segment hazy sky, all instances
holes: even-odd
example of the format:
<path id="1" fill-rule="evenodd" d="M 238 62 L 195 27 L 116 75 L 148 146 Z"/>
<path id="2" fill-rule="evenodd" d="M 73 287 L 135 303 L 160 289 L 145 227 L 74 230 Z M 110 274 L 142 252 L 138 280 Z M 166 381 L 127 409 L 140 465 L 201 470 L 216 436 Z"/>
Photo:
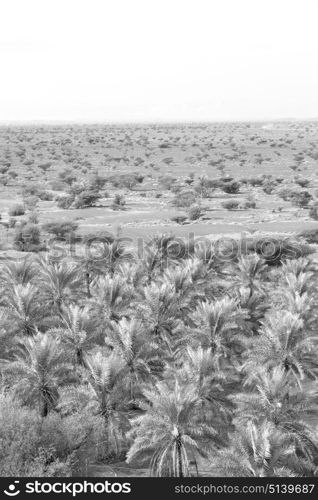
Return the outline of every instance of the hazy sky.
<path id="1" fill-rule="evenodd" d="M 296 117 L 318 117 L 318 0 L 0 0 L 0 121 L 12 120 L 157 121 L 240 119 L 262 119 Z"/>

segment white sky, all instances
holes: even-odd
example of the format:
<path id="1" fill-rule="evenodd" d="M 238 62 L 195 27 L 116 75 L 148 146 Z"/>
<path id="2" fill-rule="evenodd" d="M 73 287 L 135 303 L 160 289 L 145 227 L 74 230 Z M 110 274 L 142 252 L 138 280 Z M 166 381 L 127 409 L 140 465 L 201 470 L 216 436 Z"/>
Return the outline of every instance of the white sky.
<path id="1" fill-rule="evenodd" d="M 318 0 L 0 0 L 0 121 L 32 120 L 103 121 L 177 121 L 192 120 L 296 118 L 318 117 Z"/>

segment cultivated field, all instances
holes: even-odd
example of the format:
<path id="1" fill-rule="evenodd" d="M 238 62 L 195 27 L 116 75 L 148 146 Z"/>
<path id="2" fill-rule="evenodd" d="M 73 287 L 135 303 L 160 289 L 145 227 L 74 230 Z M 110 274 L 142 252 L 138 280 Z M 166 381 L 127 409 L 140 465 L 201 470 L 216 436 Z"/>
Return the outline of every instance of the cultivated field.
<path id="1" fill-rule="evenodd" d="M 318 460 L 317 419 L 318 334 L 317 300 L 318 268 L 318 122 L 277 122 L 156 125 L 86 125 L 1 127 L 0 136 L 0 476 L 69 476 L 74 475 L 137 476 L 272 476 L 317 475 Z"/>

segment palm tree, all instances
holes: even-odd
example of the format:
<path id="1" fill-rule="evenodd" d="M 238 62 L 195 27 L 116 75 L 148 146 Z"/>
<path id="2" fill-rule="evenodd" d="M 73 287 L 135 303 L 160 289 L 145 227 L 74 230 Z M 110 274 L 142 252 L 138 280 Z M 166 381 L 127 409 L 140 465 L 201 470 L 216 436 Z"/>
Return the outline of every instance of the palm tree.
<path id="1" fill-rule="evenodd" d="M 246 313 L 239 307 L 237 301 L 226 296 L 226 297 L 211 303 L 207 302 L 201 302 L 194 313 L 191 316 L 196 328 L 194 331 L 198 336 L 203 346 L 211 348 L 214 354 L 224 359 L 231 355 L 236 342 L 236 335 L 242 327 L 243 321 L 246 317 Z"/>
<path id="2" fill-rule="evenodd" d="M 62 308 L 62 322 L 61 327 L 50 331 L 49 333 L 58 337 L 62 345 L 66 346 L 66 351 L 70 353 L 71 358 L 74 359 L 76 364 L 83 365 L 85 352 L 98 343 L 102 339 L 101 329 L 96 318 L 92 318 L 89 312 L 89 305 L 82 308 L 77 305 L 69 305 Z"/>
<path id="3" fill-rule="evenodd" d="M 230 438 L 229 446 L 220 450 L 215 452 L 211 459 L 212 475 L 232 477 L 279 477 L 283 476 L 292 477 L 297 475 L 297 471 L 290 468 L 294 461 L 295 457 L 295 448 L 291 443 L 288 435 L 284 434 L 280 431 L 270 422 L 264 421 L 261 425 L 257 426 L 250 422 L 239 428 Z"/>
<path id="4" fill-rule="evenodd" d="M 251 296 L 250 288 L 246 287 L 241 287 L 234 291 L 234 298 L 238 303 L 241 309 L 246 313 L 246 317 L 244 323 L 244 335 L 258 335 L 261 326 L 266 314 L 270 308 L 270 306 L 267 294 L 259 291 L 254 290 Z"/>
<path id="5" fill-rule="evenodd" d="M 171 346 L 172 337 L 177 335 L 178 330 L 180 334 L 181 321 L 178 318 L 178 309 L 176 299 L 176 295 L 172 286 L 166 283 L 160 284 L 152 283 L 143 290 L 142 302 L 138 306 L 137 313 L 142 319 L 149 333 L 151 339 L 159 346 L 165 345 L 167 347 Z"/>
<path id="6" fill-rule="evenodd" d="M 42 418 L 46 417 L 51 409 L 55 407 L 59 398 L 59 386 L 65 383 L 69 383 L 72 378 L 73 373 L 72 366 L 66 360 L 64 351 L 59 341 L 46 334 L 37 333 L 34 337 L 22 339 L 17 345 L 13 361 L 8 361 L 4 363 L 4 369 L 13 374 L 16 379 L 13 388 L 15 395 L 25 404 L 32 406 L 38 405 L 40 413 Z"/>
<path id="7" fill-rule="evenodd" d="M 91 285 L 94 277 L 104 274 L 102 273 L 106 270 L 105 259 L 99 259 L 90 254 L 85 254 L 78 258 L 78 271 L 83 277 L 85 283 L 86 291 L 87 298 L 91 298 Z"/>
<path id="8" fill-rule="evenodd" d="M 148 239 L 147 245 L 143 249 L 144 253 L 142 256 L 141 262 L 146 274 L 148 284 L 151 284 L 157 272 L 167 267 L 169 263 L 173 261 L 173 258 L 169 254 L 169 245 L 173 242 L 174 238 L 172 234 L 160 234 L 153 236 L 149 241 Z"/>
<path id="9" fill-rule="evenodd" d="M 23 258 L 23 259 L 7 261 L 5 263 L 0 270 L 0 283 L 4 285 L 5 287 L 15 285 L 26 285 L 29 283 L 33 282 L 36 275 L 36 268 L 33 261 L 30 257 Z"/>
<path id="10" fill-rule="evenodd" d="M 120 239 L 115 239 L 111 242 L 105 242 L 104 247 L 104 259 L 106 266 L 106 268 L 111 276 L 113 276 L 119 264 L 126 260 L 130 260 L 133 256 L 133 254 L 131 250 L 127 248 L 124 241 Z"/>
<path id="11" fill-rule="evenodd" d="M 305 376 L 313 378 L 317 377 L 318 370 L 317 349 L 318 335 L 309 335 L 304 326 L 304 322 L 298 314 L 294 314 L 287 311 L 277 311 L 267 317 L 266 321 L 262 326 L 259 337 L 251 344 L 251 348 L 246 354 L 247 360 L 245 364 L 246 367 L 253 367 L 264 366 L 269 367 L 279 366 L 285 370 L 286 372 L 290 370 L 300 387 Z"/>
<path id="12" fill-rule="evenodd" d="M 312 423 L 316 418 L 318 410 L 318 392 L 315 382 L 307 383 L 299 389 L 290 371 L 286 372 L 282 367 L 276 367 L 270 370 L 260 367 L 257 372 L 248 373 L 246 385 L 251 390 L 230 396 L 237 406 L 234 422 L 241 426 L 246 425 L 249 421 L 258 425 L 264 421 L 270 422 L 282 432 L 289 435 L 292 442 L 307 458 L 311 458 L 313 452 L 317 452 L 318 440 L 313 436 Z"/>
<path id="13" fill-rule="evenodd" d="M 119 321 L 121 318 L 129 315 L 132 309 L 132 305 L 133 291 L 132 287 L 127 284 L 125 278 L 119 275 L 115 275 L 113 278 L 108 276 L 97 279 L 92 288 L 92 292 L 91 307 L 92 311 L 107 326 L 111 327 L 113 321 Z"/>
<path id="14" fill-rule="evenodd" d="M 3 298 L 3 302 L 4 310 L 6 314 L 7 322 L 9 328 L 13 334 L 19 334 L 29 336 L 35 334 L 37 327 L 44 326 L 47 320 L 47 308 L 41 304 L 41 298 L 38 289 L 32 284 L 29 283 L 25 285 L 19 284 L 8 287 Z"/>
<path id="15" fill-rule="evenodd" d="M 304 294 L 304 293 L 312 291 L 313 285 L 312 278 L 312 274 L 308 272 L 300 272 L 297 274 L 288 272 L 283 275 L 281 284 L 284 291 L 287 287 L 291 294 L 292 293 L 300 295 Z"/>
<path id="16" fill-rule="evenodd" d="M 239 287 L 246 287 L 249 291 L 249 297 L 251 298 L 255 292 L 262 291 L 261 279 L 268 266 L 266 264 L 264 260 L 260 258 L 257 254 L 253 254 L 249 255 L 240 257 L 237 264 L 234 267 L 234 282 L 238 283 Z"/>
<path id="17" fill-rule="evenodd" d="M 230 417 L 233 411 L 233 405 L 230 400 L 229 397 L 233 389 L 233 385 L 237 383 L 237 377 L 233 374 L 233 370 L 220 369 L 218 360 L 212 352 L 211 348 L 204 349 L 200 346 L 197 348 L 187 347 L 180 357 L 183 361 L 182 366 L 176 370 L 174 369 L 171 375 L 167 368 L 165 375 L 168 380 L 173 377 L 178 378 L 184 384 L 194 388 L 200 403 L 199 405 L 202 422 L 207 423 L 213 421 L 214 426 L 218 431 L 218 435 L 214 439 L 223 442 L 227 432 L 227 428 L 230 422 Z"/>
<path id="18" fill-rule="evenodd" d="M 142 391 L 147 403 L 140 403 L 140 407 L 146 413 L 131 420 L 132 428 L 127 437 L 134 441 L 127 455 L 128 463 L 138 456 L 147 458 L 151 452 L 150 468 L 153 476 L 173 476 L 180 477 L 189 476 L 190 472 L 189 467 L 190 458 L 203 453 L 203 448 L 199 441 L 201 437 L 214 435 L 215 431 L 210 426 L 201 423 L 196 419 L 199 400 L 195 389 L 189 384 L 182 386 L 176 381 L 173 388 L 169 387 L 169 382 L 158 382 L 154 388 Z"/>
<path id="19" fill-rule="evenodd" d="M 125 279 L 126 283 L 131 286 L 134 290 L 136 295 L 144 285 L 146 281 L 145 273 L 145 269 L 143 267 L 141 262 L 138 263 L 134 262 L 124 262 L 119 264 L 117 271 L 117 275 Z"/>
<path id="20" fill-rule="evenodd" d="M 194 256 L 204 267 L 205 272 L 205 276 L 214 276 L 222 275 L 225 267 L 227 267 L 227 263 L 222 260 L 218 254 L 217 249 L 212 241 L 204 242 L 200 242 L 195 244 L 195 249 Z"/>
<path id="21" fill-rule="evenodd" d="M 140 383 L 149 381 L 151 377 L 151 370 L 149 364 L 151 360 L 151 349 L 148 342 L 142 325 L 140 321 L 135 319 L 128 320 L 124 318 L 117 323 L 113 322 L 113 329 L 109 332 L 110 341 L 113 345 L 116 351 L 123 359 L 125 363 L 125 368 L 123 372 L 123 380 L 127 380 L 129 384 L 130 399 L 134 401 L 136 390 Z"/>
<path id="22" fill-rule="evenodd" d="M 187 261 L 173 268 L 170 268 L 165 271 L 163 278 L 163 282 L 173 287 L 175 295 L 175 300 L 177 308 L 178 308 L 180 317 L 183 317 L 191 311 L 199 299 L 204 300 L 204 293 L 200 291 L 200 287 L 195 286 L 195 281 L 192 274 L 193 270 L 192 261 Z"/>
<path id="23" fill-rule="evenodd" d="M 108 357 L 104 357 L 100 352 L 86 358 L 85 363 L 87 368 L 88 382 L 88 391 L 86 391 L 86 406 L 90 407 L 95 414 L 101 416 L 104 422 L 104 426 L 108 453 L 110 453 L 110 443 L 118 451 L 120 447 L 119 443 L 120 439 L 123 435 L 123 430 L 127 424 L 127 418 L 125 413 L 126 403 L 125 394 L 123 390 L 123 370 L 125 366 L 122 359 L 113 354 Z"/>
<path id="24" fill-rule="evenodd" d="M 39 261 L 39 280 L 41 287 L 41 293 L 45 304 L 50 308 L 53 308 L 60 316 L 62 313 L 62 306 L 71 303 L 77 294 L 78 295 L 82 285 L 76 264 L 65 260 L 58 262 L 52 262 L 48 259 Z"/>
<path id="25" fill-rule="evenodd" d="M 301 257 L 300 258 L 291 260 L 287 260 L 282 264 L 281 269 L 281 274 L 283 277 L 289 274 L 293 274 L 297 276 L 301 273 L 309 273 L 313 277 L 317 270 L 317 266 L 315 262 L 307 258 Z"/>

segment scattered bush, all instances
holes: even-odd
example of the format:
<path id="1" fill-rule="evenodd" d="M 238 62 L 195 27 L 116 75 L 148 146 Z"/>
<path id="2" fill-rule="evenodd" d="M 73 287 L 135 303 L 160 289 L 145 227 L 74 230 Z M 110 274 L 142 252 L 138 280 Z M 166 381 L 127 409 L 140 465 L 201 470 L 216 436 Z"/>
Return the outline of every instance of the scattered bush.
<path id="1" fill-rule="evenodd" d="M 36 252 L 40 251 L 42 247 L 41 244 L 41 238 L 40 240 L 41 234 L 38 225 L 26 222 L 23 223 L 16 226 L 13 241 L 14 246 L 17 250 L 31 252 Z"/>
<path id="2" fill-rule="evenodd" d="M 184 215 L 176 215 L 171 217 L 171 221 L 176 222 L 178 224 L 183 224 L 187 219 L 188 218 Z"/>
<path id="3" fill-rule="evenodd" d="M 25 214 L 25 209 L 23 205 L 19 204 L 15 205 L 9 209 L 9 215 L 12 217 L 21 216 Z"/>
<path id="4" fill-rule="evenodd" d="M 254 200 L 246 200 L 240 204 L 240 207 L 243 209 L 255 209 L 256 207 L 256 201 Z"/>
<path id="5" fill-rule="evenodd" d="M 74 196 L 70 195 L 64 195 L 56 198 L 56 202 L 58 207 L 62 209 L 69 209 L 72 205 L 74 202 Z"/>
<path id="6" fill-rule="evenodd" d="M 300 237 L 310 244 L 318 244 L 318 229 L 308 229 L 310 230 L 305 230 L 300 233 L 299 232 L 299 237 Z"/>
<path id="7" fill-rule="evenodd" d="M 180 208 L 188 208 L 196 202 L 197 197 L 195 192 L 191 190 L 187 190 L 183 191 L 179 192 L 181 193 L 176 194 L 172 202 L 172 204 Z"/>
<path id="8" fill-rule="evenodd" d="M 171 190 L 172 186 L 174 186 L 177 180 L 176 178 L 170 175 L 164 175 L 159 178 L 159 184 L 163 189 L 167 190 Z"/>
<path id="9" fill-rule="evenodd" d="M 239 208 L 240 202 L 237 200 L 227 200 L 223 202 L 222 203 L 222 207 L 228 210 L 237 210 Z"/>
<path id="10" fill-rule="evenodd" d="M 305 178 L 295 178 L 295 183 L 296 183 L 300 186 L 304 188 L 304 187 L 308 187 L 310 183 L 310 180 Z"/>
<path id="11" fill-rule="evenodd" d="M 78 224 L 77 223 L 73 221 L 68 221 L 70 222 L 51 222 L 47 223 L 42 226 L 43 230 L 55 236 L 57 239 L 64 240 L 64 241 L 69 239 L 71 235 L 75 235 L 74 234 L 78 228 Z"/>
<path id="12" fill-rule="evenodd" d="M 188 216 L 191 221 L 193 221 L 198 219 L 201 217 L 202 213 L 201 207 L 198 205 L 194 205 L 190 207 L 188 211 Z"/>
<path id="13" fill-rule="evenodd" d="M 303 191 L 296 191 L 291 195 L 290 200 L 292 204 L 293 205 L 299 207 L 307 207 L 308 205 L 312 200 L 313 199 L 311 194 L 307 191 L 305 190 L 301 190 Z"/>
<path id="14" fill-rule="evenodd" d="M 309 211 L 309 215 L 312 219 L 317 220 L 318 220 L 318 202 L 314 202 L 310 207 Z"/>
<path id="15" fill-rule="evenodd" d="M 126 203 L 125 198 L 122 194 L 116 193 L 113 200 L 111 207 L 113 210 L 117 210 L 122 209 L 125 207 Z"/>
<path id="16" fill-rule="evenodd" d="M 95 191 L 83 191 L 77 196 L 76 197 L 73 206 L 77 209 L 91 207 L 95 205 L 97 201 L 100 197 L 99 193 Z"/>
<path id="17" fill-rule="evenodd" d="M 235 194 L 239 193 L 240 187 L 240 183 L 236 181 L 233 181 L 229 182 L 223 183 L 222 187 L 221 187 L 224 192 L 230 194 Z"/>

